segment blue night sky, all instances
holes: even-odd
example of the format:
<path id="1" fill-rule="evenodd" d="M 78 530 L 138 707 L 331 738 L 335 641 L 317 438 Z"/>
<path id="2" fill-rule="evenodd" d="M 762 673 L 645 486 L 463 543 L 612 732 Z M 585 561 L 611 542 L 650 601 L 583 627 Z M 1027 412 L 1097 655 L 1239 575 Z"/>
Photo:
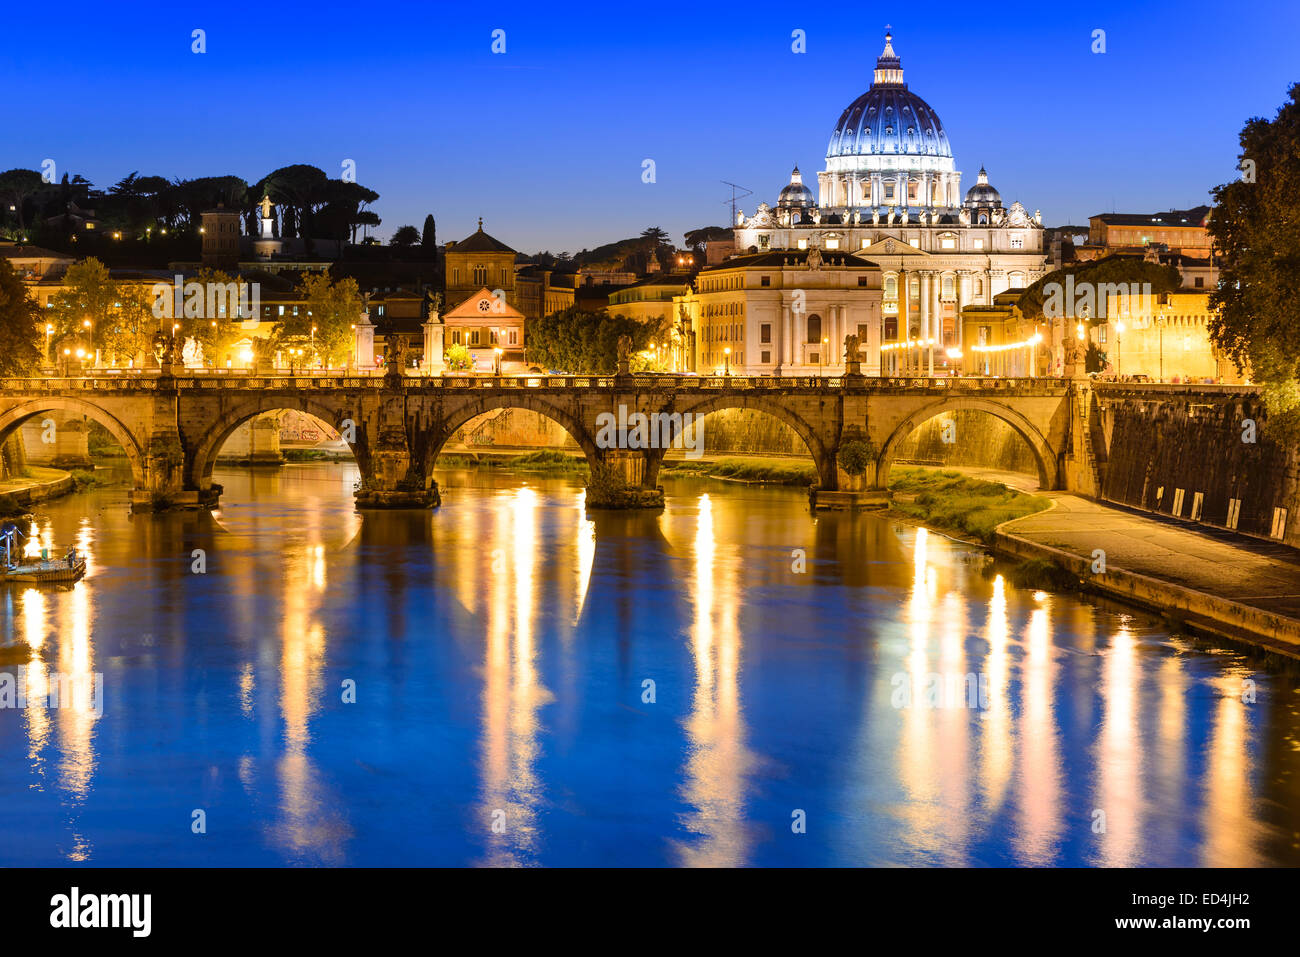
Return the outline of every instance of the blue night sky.
<path id="1" fill-rule="evenodd" d="M 438 3 L 257 4 L 229 2 L 119 4 L 73 0 L 57 6 L 57 19 L 40 4 L 10 18 L 22 39 L 11 37 L 0 69 L 10 113 L 0 140 L 0 168 L 38 168 L 45 157 L 105 188 L 133 170 L 175 178 L 234 173 L 252 182 L 282 164 L 311 163 L 338 177 L 344 159 L 356 160 L 358 180 L 380 193 L 381 238 L 434 212 L 440 241 L 467 236 L 481 214 L 488 231 L 521 251 L 577 251 L 661 225 L 678 244 L 685 229 L 727 221 L 725 179 L 756 190 L 740 207 L 774 201 L 794 162 L 814 181 L 839 112 L 867 87 L 889 21 L 910 88 L 934 106 L 947 130 L 966 189 L 983 163 L 1008 204 L 1017 198 L 1053 226 L 1101 212 L 1165 209 L 1208 202 L 1207 189 L 1233 177 L 1239 128 L 1250 115 L 1272 117 L 1299 76 L 1300 6 L 1292 2 L 1104 2 L 1063 8 L 1049 3 L 837 5 L 791 4 L 467 4 L 448 12 Z M 207 53 L 190 53 L 192 29 L 207 30 Z M 793 29 L 807 30 L 807 54 L 790 52 Z M 491 54 L 491 31 L 506 30 L 507 53 Z M 1106 30 L 1107 53 L 1089 52 L 1095 28 Z M 657 183 L 640 180 L 644 158 L 656 160 Z"/>

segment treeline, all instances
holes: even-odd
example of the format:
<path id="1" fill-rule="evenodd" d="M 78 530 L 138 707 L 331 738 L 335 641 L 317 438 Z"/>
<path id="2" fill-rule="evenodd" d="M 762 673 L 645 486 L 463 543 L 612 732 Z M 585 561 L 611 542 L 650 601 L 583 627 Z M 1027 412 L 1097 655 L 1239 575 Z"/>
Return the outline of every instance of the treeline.
<path id="1" fill-rule="evenodd" d="M 231 175 L 184 179 L 132 173 L 103 190 L 79 174 L 64 173 L 54 182 L 49 172 L 14 168 L 0 174 L 0 229 L 8 238 L 60 246 L 75 233 L 78 216 L 93 211 L 101 233 L 120 233 L 123 238 L 146 239 L 177 232 L 197 233 L 203 212 L 219 205 L 241 212 L 245 235 L 259 234 L 262 198 L 267 195 L 273 204 L 273 228 L 276 238 L 301 238 L 309 252 L 317 239 L 356 243 L 358 231 L 381 226 L 381 219 L 370 207 L 380 195 L 349 177 L 330 178 L 322 169 L 304 163 L 282 167 L 253 182 Z M 401 228 L 399 245 L 434 243 L 433 216 L 427 216 L 422 234 L 410 226 Z"/>

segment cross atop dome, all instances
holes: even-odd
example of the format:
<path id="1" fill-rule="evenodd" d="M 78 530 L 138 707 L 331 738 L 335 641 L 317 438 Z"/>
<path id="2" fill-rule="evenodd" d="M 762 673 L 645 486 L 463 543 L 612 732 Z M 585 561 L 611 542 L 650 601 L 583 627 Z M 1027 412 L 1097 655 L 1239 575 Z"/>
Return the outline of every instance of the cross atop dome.
<path id="1" fill-rule="evenodd" d="M 873 86 L 905 86 L 901 61 L 892 47 L 892 34 L 887 24 L 885 38 L 885 46 L 878 60 L 873 76 Z"/>

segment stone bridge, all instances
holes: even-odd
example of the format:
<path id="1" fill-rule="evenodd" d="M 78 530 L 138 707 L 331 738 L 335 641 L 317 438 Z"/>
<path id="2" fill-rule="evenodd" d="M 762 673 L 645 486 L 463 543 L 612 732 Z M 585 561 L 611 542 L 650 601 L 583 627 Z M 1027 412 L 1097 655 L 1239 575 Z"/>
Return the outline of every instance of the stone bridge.
<path id="1" fill-rule="evenodd" d="M 908 433 L 929 419 L 953 410 L 979 410 L 1005 421 L 1032 449 L 1042 486 L 1097 493 L 1097 458 L 1089 426 L 1092 388 L 1088 383 L 1048 379 L 809 377 L 704 377 L 668 375 L 381 377 L 188 373 L 178 371 L 88 377 L 0 380 L 0 442 L 29 419 L 59 412 L 86 416 L 102 424 L 124 448 L 133 473 L 132 506 L 139 509 L 213 507 L 222 491 L 211 479 L 220 447 L 238 426 L 272 410 L 289 409 L 310 413 L 339 430 L 351 448 L 361 472 L 357 507 L 430 507 L 441 501 L 432 470 L 439 452 L 456 431 L 478 415 L 502 408 L 528 409 L 553 419 L 571 434 L 591 464 L 650 506 L 663 499 L 655 490 L 667 438 L 680 435 L 685 418 L 727 409 L 750 409 L 770 414 L 792 428 L 806 444 L 819 475 L 814 500 L 823 508 L 864 504 L 881 499 L 891 465 Z M 865 442 L 875 464 L 852 476 L 838 466 L 838 451 L 850 440 Z M 632 428 L 610 430 L 609 421 L 632 427 L 639 412 L 671 431 L 664 435 L 657 427 L 647 449 Z"/>

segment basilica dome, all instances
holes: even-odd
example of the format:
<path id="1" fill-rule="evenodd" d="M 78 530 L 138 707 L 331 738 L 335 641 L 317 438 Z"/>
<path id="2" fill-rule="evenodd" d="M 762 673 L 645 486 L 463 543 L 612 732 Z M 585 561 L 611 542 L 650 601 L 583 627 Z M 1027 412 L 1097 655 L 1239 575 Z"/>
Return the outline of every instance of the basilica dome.
<path id="1" fill-rule="evenodd" d="M 871 87 L 844 110 L 831 137 L 826 158 L 878 155 L 928 156 L 952 159 L 953 153 L 939 117 L 926 101 L 909 90 L 904 82 L 900 59 L 892 50 L 891 35 L 887 33 L 884 51 L 878 59 Z"/>

